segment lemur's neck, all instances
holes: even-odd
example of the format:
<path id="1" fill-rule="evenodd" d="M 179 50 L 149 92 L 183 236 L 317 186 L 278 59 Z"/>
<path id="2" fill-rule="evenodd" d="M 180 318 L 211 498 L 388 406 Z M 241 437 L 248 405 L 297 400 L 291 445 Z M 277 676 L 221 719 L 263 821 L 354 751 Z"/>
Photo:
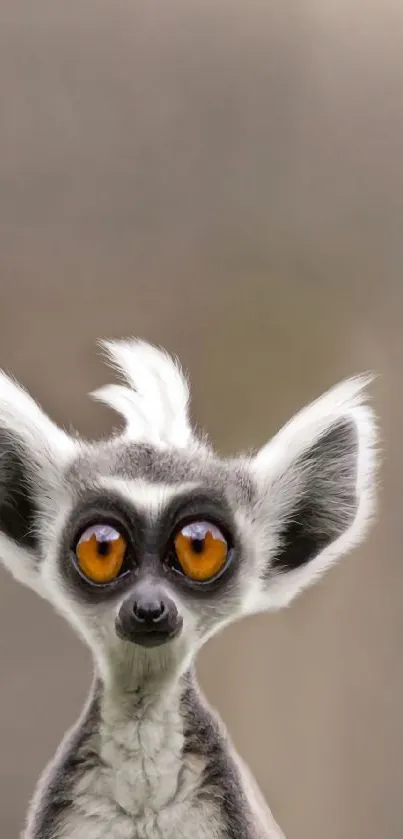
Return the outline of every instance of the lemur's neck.
<path id="1" fill-rule="evenodd" d="M 194 678 L 193 674 L 188 673 L 184 676 L 176 677 L 172 676 L 148 681 L 129 690 L 123 689 L 120 684 L 112 683 L 102 685 L 99 695 L 99 706 L 101 725 L 101 731 L 108 735 L 111 730 L 117 739 L 122 735 L 128 748 L 128 731 L 140 726 L 143 731 L 148 727 L 154 729 L 154 740 L 157 747 L 157 731 L 163 736 L 163 731 L 168 737 L 170 731 L 179 730 L 183 716 L 182 711 L 182 700 L 189 684 L 194 684 Z M 141 746 L 136 735 L 134 739 L 134 745 L 136 749 Z"/>
<path id="2" fill-rule="evenodd" d="M 114 750 L 113 762 L 117 762 L 131 753 L 132 759 L 149 757 L 153 759 L 156 766 L 160 758 L 163 762 L 165 771 L 173 771 L 174 765 L 182 760 L 189 729 L 190 714 L 192 718 L 192 727 L 198 713 L 202 714 L 208 711 L 198 686 L 193 666 L 184 673 L 167 673 L 155 678 L 151 677 L 142 683 L 123 686 L 121 681 L 113 681 L 97 684 L 99 718 L 99 740 L 101 754 L 111 757 Z"/>
<path id="3" fill-rule="evenodd" d="M 116 780 L 116 799 L 124 810 L 130 812 L 133 807 L 133 795 L 140 802 L 152 801 L 155 809 L 161 812 L 178 793 L 186 781 L 186 787 L 200 782 L 199 774 L 209 754 L 207 745 L 212 739 L 203 735 L 212 724 L 209 711 L 202 698 L 192 669 L 178 679 L 165 679 L 158 690 L 140 689 L 130 692 L 121 692 L 116 685 L 100 686 L 98 696 L 98 722 L 96 736 L 96 749 L 102 764 L 110 768 Z"/>

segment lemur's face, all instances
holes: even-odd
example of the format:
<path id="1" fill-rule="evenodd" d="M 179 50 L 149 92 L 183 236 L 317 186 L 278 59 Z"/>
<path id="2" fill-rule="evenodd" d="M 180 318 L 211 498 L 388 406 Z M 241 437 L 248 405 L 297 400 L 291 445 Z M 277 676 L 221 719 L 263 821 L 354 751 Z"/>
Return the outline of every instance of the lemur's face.
<path id="1" fill-rule="evenodd" d="M 128 644 L 147 650 L 156 662 L 159 647 L 163 656 L 182 660 L 219 628 L 242 613 L 249 589 L 259 572 L 252 513 L 256 494 L 241 462 L 232 464 L 220 461 L 204 450 L 189 452 L 164 452 L 147 445 L 116 441 L 81 453 L 66 472 L 64 484 L 71 500 L 57 516 L 42 574 L 57 603 L 68 605 L 67 611 L 100 655 L 119 656 L 119 666 L 123 666 L 123 654 L 131 662 L 135 653 Z"/>
<path id="2" fill-rule="evenodd" d="M 188 388 L 180 369 L 165 354 L 140 342 L 117 342 L 107 345 L 109 355 L 128 380 L 129 386 L 110 386 L 96 395 L 124 414 L 127 428 L 107 442 L 89 444 L 68 435 L 52 423 L 33 400 L 4 374 L 0 374 L 0 558 L 17 578 L 50 600 L 71 621 L 92 648 L 105 675 L 155 672 L 165 666 L 185 664 L 206 639 L 231 621 L 243 615 L 282 606 L 316 578 L 344 552 L 362 538 L 372 510 L 375 432 L 373 414 L 363 401 L 364 379 L 354 379 L 343 383 L 300 412 L 257 455 L 222 461 L 192 430 L 188 414 Z"/>

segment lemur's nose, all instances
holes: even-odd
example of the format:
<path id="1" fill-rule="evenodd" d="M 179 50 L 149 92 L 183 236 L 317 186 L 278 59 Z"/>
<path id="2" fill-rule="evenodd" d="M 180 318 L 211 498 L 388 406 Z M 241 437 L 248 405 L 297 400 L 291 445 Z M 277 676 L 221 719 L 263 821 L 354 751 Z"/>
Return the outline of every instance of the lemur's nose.
<path id="1" fill-rule="evenodd" d="M 165 605 L 162 600 L 145 595 L 146 596 L 141 596 L 133 602 L 133 612 L 136 619 L 141 622 L 148 623 L 158 623 L 163 621 L 167 610 Z"/>
<path id="2" fill-rule="evenodd" d="M 122 603 L 115 621 L 115 626 L 118 636 L 124 640 L 128 640 L 143 646 L 155 646 L 167 642 L 180 633 L 183 625 L 183 620 L 170 594 L 159 581 L 143 580 L 138 582 L 127 598 Z"/>

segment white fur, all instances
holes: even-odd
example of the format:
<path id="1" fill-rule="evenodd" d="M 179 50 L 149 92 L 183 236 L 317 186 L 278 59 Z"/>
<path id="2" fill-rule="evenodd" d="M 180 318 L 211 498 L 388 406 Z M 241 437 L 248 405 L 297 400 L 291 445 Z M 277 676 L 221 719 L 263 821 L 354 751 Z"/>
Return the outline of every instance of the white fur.
<path id="1" fill-rule="evenodd" d="M 117 477 L 104 477 L 99 479 L 99 485 L 107 490 L 111 490 L 120 495 L 125 501 L 139 509 L 146 512 L 157 520 L 167 505 L 171 501 L 179 494 L 194 491 L 198 485 L 190 482 L 173 485 L 160 483 L 153 485 L 145 481 L 124 479 Z"/>
<path id="2" fill-rule="evenodd" d="M 130 388 L 119 386 L 107 386 L 94 392 L 93 397 L 108 404 L 124 416 L 127 422 L 127 433 L 137 439 L 147 439 L 156 444 L 168 444 L 180 447 L 186 446 L 192 435 L 188 414 L 189 388 L 178 361 L 170 358 L 166 352 L 141 341 L 135 339 L 123 341 L 103 341 L 102 345 L 111 363 L 129 384 Z"/>
<path id="3" fill-rule="evenodd" d="M 42 597 L 46 597 L 46 594 L 41 577 L 36 568 L 37 558 L 35 554 L 29 549 L 21 547 L 2 533 L 0 533 L 0 560 L 16 581 L 32 589 Z"/>
<path id="4" fill-rule="evenodd" d="M 42 459 L 48 457 L 52 464 L 55 457 L 62 459 L 62 465 L 74 449 L 74 443 L 71 437 L 52 422 L 32 397 L 26 392 L 24 388 L 0 370 L 0 426 L 2 430 L 7 430 L 13 435 L 20 436 L 33 456 L 39 454 Z"/>

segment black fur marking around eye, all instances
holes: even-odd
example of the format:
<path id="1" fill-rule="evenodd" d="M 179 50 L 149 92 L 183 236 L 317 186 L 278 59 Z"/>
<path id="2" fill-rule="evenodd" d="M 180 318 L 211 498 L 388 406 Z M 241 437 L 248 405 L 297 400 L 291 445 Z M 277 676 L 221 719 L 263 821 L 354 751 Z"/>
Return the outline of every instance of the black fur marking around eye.
<path id="1" fill-rule="evenodd" d="M 0 433 L 0 528 L 3 533 L 23 547 L 33 549 L 37 548 L 37 538 L 35 532 L 35 525 L 38 511 L 35 502 L 32 481 L 32 477 L 30 473 L 28 456 L 24 452 L 23 447 L 8 434 Z"/>
<path id="2" fill-rule="evenodd" d="M 231 545 L 235 532 L 235 525 L 232 512 L 224 493 L 216 489 L 212 490 L 201 487 L 190 491 L 179 492 L 168 505 L 162 517 L 161 524 L 161 541 L 172 536 L 173 532 L 193 521 L 197 520 L 210 521 L 218 526 Z"/>
<path id="3" fill-rule="evenodd" d="M 286 572 L 302 566 L 311 560 L 348 529 L 355 517 L 357 505 L 356 489 L 357 463 L 357 433 L 355 425 L 351 420 L 347 419 L 338 423 L 319 439 L 294 468 L 305 473 L 302 480 L 303 488 L 299 502 L 292 511 L 282 535 L 282 548 L 271 564 L 269 571 L 273 568 Z"/>
<path id="4" fill-rule="evenodd" d="M 229 592 L 236 579 L 240 564 L 241 548 L 232 513 L 224 495 L 219 492 L 206 491 L 201 489 L 190 492 L 179 493 L 168 506 L 161 520 L 157 539 L 160 555 L 168 569 L 176 565 L 175 554 L 172 543 L 175 534 L 187 524 L 196 520 L 210 521 L 218 527 L 225 537 L 228 545 L 228 560 L 221 573 L 209 581 L 201 582 L 195 581 L 181 573 L 175 573 L 174 578 L 175 585 L 181 588 L 182 592 L 190 597 L 204 599 L 208 597 L 211 601 L 222 596 L 223 590 Z M 193 540 L 193 546 L 197 544 L 198 540 Z M 201 546 L 203 550 L 205 544 L 204 539 Z"/>
<path id="5" fill-rule="evenodd" d="M 72 512 L 62 532 L 60 541 L 59 564 L 61 575 L 66 585 L 85 601 L 92 603 L 112 600 L 123 593 L 135 576 L 138 563 L 144 555 L 144 542 L 148 524 L 146 518 L 113 492 L 108 492 L 93 489 L 89 491 L 83 491 L 80 502 Z M 122 573 L 115 579 L 105 584 L 95 584 L 85 578 L 79 571 L 75 558 L 75 549 L 81 534 L 89 527 L 96 524 L 106 524 L 125 535 L 127 546 Z M 100 542 L 97 549 L 104 555 L 110 550 L 110 542 Z"/>

